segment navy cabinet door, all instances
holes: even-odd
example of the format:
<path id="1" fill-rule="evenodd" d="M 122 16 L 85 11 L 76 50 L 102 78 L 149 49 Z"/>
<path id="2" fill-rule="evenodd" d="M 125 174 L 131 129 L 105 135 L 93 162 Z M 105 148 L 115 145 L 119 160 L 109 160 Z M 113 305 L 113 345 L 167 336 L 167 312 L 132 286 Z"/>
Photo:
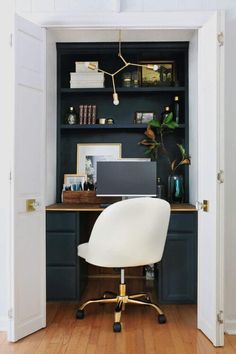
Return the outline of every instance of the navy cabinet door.
<path id="1" fill-rule="evenodd" d="M 75 300 L 79 298 L 81 293 L 80 264 L 77 254 L 77 247 L 79 243 L 79 213 L 73 212 L 47 212 L 47 217 L 46 219 L 47 223 L 46 228 L 47 232 L 46 239 L 46 251 L 47 269 L 46 273 L 47 283 L 47 300 Z"/>
<path id="2" fill-rule="evenodd" d="M 197 213 L 176 213 L 171 216 L 170 224 L 162 260 L 159 266 L 158 275 L 158 299 L 160 303 L 196 303 L 197 291 Z"/>

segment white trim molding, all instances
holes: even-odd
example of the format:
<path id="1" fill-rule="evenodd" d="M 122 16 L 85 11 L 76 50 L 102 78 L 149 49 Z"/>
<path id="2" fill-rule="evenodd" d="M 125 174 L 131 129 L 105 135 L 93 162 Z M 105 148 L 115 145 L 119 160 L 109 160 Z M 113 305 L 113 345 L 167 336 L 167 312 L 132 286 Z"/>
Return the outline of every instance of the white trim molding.
<path id="1" fill-rule="evenodd" d="M 232 320 L 225 320 L 225 333 L 231 335 L 236 335 L 236 319 Z"/>
<path id="2" fill-rule="evenodd" d="M 57 13 L 21 13 L 26 19 L 48 28 L 52 27 L 69 28 L 84 28 L 94 29 L 101 28 L 112 29 L 117 28 L 121 29 L 125 28 L 142 29 L 169 29 L 177 28 L 182 29 L 190 29 L 200 28 L 212 15 L 215 11 L 177 11 L 179 12 L 172 11 L 168 12 L 122 12 L 116 13 L 112 12 L 108 13 L 107 12 L 95 13 L 73 13 L 69 12 Z"/>

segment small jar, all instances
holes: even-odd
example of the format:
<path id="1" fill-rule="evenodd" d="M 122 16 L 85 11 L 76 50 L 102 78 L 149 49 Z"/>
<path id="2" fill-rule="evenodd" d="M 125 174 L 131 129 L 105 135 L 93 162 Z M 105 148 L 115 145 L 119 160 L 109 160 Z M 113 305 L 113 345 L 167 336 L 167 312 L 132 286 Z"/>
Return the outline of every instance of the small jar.
<path id="1" fill-rule="evenodd" d="M 113 118 L 107 118 L 107 124 L 114 124 L 114 122 Z"/>
<path id="2" fill-rule="evenodd" d="M 65 120 L 67 124 L 72 125 L 77 123 L 77 115 L 76 115 L 74 107 L 69 107 L 69 111 L 66 115 L 66 116 Z"/>
<path id="3" fill-rule="evenodd" d="M 139 82 L 138 71 L 134 71 L 133 73 L 132 71 L 132 87 L 139 87 Z"/>
<path id="4" fill-rule="evenodd" d="M 123 73 L 122 76 L 122 86 L 125 87 L 131 87 L 131 73 L 129 72 L 125 72 L 127 73 Z"/>
<path id="5" fill-rule="evenodd" d="M 106 124 L 106 118 L 99 118 L 99 124 Z"/>

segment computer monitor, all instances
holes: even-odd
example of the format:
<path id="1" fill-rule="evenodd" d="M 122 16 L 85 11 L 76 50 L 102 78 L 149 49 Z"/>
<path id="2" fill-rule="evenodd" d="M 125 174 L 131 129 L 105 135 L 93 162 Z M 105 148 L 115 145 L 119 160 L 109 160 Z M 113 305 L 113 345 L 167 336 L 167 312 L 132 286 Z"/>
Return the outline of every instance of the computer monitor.
<path id="1" fill-rule="evenodd" d="M 127 197 L 152 196 L 156 196 L 156 162 L 144 161 L 98 161 L 97 164 L 97 188 L 96 192 L 97 196 L 116 196 Z"/>

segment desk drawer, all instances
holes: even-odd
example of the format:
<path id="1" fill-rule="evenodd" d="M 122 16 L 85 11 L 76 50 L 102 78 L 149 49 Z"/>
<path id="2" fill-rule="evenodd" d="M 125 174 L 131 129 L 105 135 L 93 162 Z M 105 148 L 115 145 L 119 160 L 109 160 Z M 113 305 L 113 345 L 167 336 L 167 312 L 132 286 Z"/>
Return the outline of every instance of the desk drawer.
<path id="1" fill-rule="evenodd" d="M 68 231 L 75 232 L 76 228 L 76 212 L 55 212 L 51 211 L 53 212 L 47 212 L 46 219 L 46 230 L 49 231 Z"/>
<path id="2" fill-rule="evenodd" d="M 47 232 L 46 247 L 46 255 L 47 265 L 71 265 L 76 266 L 77 249 L 76 238 L 76 233 L 65 232 L 67 233 L 61 232 Z"/>
<path id="3" fill-rule="evenodd" d="M 47 267 L 47 300 L 71 300 L 76 299 L 77 295 L 76 286 L 77 282 L 76 281 L 76 267 Z"/>
<path id="4" fill-rule="evenodd" d="M 196 212 L 172 212 L 171 215 L 169 225 L 168 232 L 179 232 L 183 231 L 184 232 L 188 232 L 195 231 L 197 226 L 196 221 L 197 223 L 197 216 Z"/>

